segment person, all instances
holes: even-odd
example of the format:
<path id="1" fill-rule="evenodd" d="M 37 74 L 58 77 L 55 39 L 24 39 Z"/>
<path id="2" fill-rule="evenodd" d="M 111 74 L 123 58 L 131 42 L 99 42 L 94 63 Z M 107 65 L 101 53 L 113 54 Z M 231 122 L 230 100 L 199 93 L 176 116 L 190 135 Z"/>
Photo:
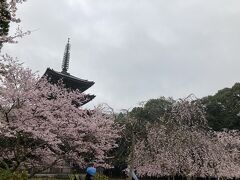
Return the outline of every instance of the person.
<path id="1" fill-rule="evenodd" d="M 90 163 L 89 166 L 86 171 L 86 176 L 85 180 L 92 180 L 92 177 L 95 176 L 96 172 L 95 164 L 94 163 Z"/>
<path id="2" fill-rule="evenodd" d="M 139 180 L 136 175 L 136 170 L 133 169 L 131 173 L 130 172 L 130 167 L 126 167 L 128 168 L 124 170 L 127 175 L 132 177 L 132 179 L 130 180 Z"/>
<path id="3" fill-rule="evenodd" d="M 132 171 L 132 180 L 139 180 L 136 175 L 135 172 L 137 171 Z"/>

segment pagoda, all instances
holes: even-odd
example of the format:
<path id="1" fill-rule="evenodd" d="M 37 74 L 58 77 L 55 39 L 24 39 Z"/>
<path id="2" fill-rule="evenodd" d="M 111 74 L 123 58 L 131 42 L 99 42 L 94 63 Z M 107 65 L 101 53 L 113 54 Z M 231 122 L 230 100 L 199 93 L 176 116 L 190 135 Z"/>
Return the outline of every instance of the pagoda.
<path id="1" fill-rule="evenodd" d="M 47 78 L 50 83 L 56 84 L 61 80 L 66 88 L 72 90 L 80 90 L 78 91 L 83 92 L 85 91 L 92 86 L 95 82 L 82 79 L 79 78 L 72 75 L 68 72 L 70 57 L 70 47 L 71 47 L 70 43 L 70 39 L 68 37 L 68 41 L 66 45 L 62 63 L 62 71 L 60 72 L 54 70 L 49 68 L 48 67 L 46 71 L 44 74 Z M 85 100 L 82 105 L 86 104 L 94 98 L 95 98 L 95 95 L 93 95 L 87 94 Z"/>

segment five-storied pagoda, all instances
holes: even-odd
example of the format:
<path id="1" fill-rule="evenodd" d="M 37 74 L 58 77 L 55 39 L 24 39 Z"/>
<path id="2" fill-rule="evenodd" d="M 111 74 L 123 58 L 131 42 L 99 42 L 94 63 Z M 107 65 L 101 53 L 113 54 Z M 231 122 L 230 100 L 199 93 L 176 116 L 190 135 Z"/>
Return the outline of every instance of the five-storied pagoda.
<path id="1" fill-rule="evenodd" d="M 69 37 L 66 45 L 62 63 L 62 71 L 60 72 L 54 70 L 49 68 L 47 68 L 46 73 L 45 71 L 44 76 L 47 76 L 48 81 L 51 83 L 55 84 L 59 82 L 59 80 L 61 80 L 65 86 L 67 88 L 73 90 L 80 90 L 78 91 L 83 92 L 85 91 L 93 85 L 95 83 L 92 81 L 85 80 L 71 75 L 67 72 L 69 67 L 70 53 L 70 46 Z M 82 105 L 87 103 L 92 100 L 95 96 L 95 95 L 86 94 L 86 98 Z"/>

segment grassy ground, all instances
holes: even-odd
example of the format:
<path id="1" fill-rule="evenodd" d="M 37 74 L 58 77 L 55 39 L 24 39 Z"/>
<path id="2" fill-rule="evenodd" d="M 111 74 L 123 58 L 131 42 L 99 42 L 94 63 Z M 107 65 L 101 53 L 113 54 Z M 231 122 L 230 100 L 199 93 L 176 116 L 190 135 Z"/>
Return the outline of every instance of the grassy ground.
<path id="1" fill-rule="evenodd" d="M 31 178 L 31 180 L 69 180 L 70 178 L 65 179 L 64 177 L 64 179 L 60 178 L 62 179 L 56 178 L 45 178 L 41 177 L 37 177 L 35 178 Z M 125 180 L 127 179 L 117 178 L 109 178 L 109 180 Z M 85 178 L 85 176 L 81 176 L 83 177 L 84 180 Z"/>
<path id="2" fill-rule="evenodd" d="M 63 179 L 49 178 L 33 178 L 30 180 L 70 180 L 68 179 Z M 109 178 L 109 180 L 127 180 L 125 179 L 119 179 L 113 178 Z"/>

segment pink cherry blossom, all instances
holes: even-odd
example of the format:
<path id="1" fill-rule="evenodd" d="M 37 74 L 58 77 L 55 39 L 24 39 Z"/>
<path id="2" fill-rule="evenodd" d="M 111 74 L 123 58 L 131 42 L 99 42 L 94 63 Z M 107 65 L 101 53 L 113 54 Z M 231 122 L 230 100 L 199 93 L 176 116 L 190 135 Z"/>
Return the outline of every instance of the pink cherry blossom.
<path id="1" fill-rule="evenodd" d="M 161 121 L 148 127 L 147 132 L 147 138 L 139 141 L 135 146 L 135 156 L 134 165 L 137 171 L 140 176 L 150 176 L 154 177 L 182 175 L 188 177 L 194 176 L 195 177 L 225 177 L 229 178 L 236 177 L 240 177 L 240 135 L 239 131 L 235 131 L 213 132 L 207 125 L 207 121 L 205 117 L 204 109 L 197 101 L 181 100 L 173 104 L 171 111 L 163 117 L 162 116 Z"/>
<path id="2" fill-rule="evenodd" d="M 13 162 L 12 169 L 22 166 L 42 170 L 53 165 L 60 165 L 64 162 L 77 162 L 81 167 L 85 166 L 88 161 L 94 160 L 98 163 L 106 166 L 105 160 L 108 159 L 107 152 L 113 148 L 117 147 L 116 140 L 119 136 L 120 127 L 114 123 L 113 114 L 106 113 L 106 106 L 98 106 L 91 110 L 75 107 L 73 100 L 80 104 L 87 96 L 77 90 L 73 91 L 66 89 L 62 83 L 55 85 L 51 84 L 44 78 L 39 78 L 29 69 L 23 67 L 21 63 L 7 55 L 1 57 L 0 66 L 0 114 L 1 118 L 0 125 L 0 136 L 3 141 L 5 137 L 8 143 L 11 139 L 16 144 L 11 144 L 5 147 L 0 147 L 0 161 L 10 160 Z"/>

